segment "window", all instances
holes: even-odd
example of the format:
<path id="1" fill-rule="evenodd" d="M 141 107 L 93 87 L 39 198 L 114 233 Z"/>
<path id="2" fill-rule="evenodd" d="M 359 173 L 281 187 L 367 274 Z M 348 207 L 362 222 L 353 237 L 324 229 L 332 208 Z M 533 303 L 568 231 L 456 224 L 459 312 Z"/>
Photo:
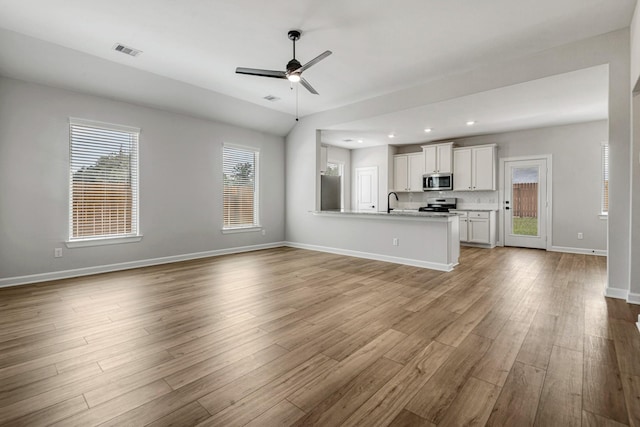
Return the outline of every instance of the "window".
<path id="1" fill-rule="evenodd" d="M 609 143 L 603 143 L 601 149 L 602 172 L 601 191 L 601 215 L 608 215 L 609 201 Z"/>
<path id="2" fill-rule="evenodd" d="M 328 162 L 327 165 L 326 172 L 325 170 L 325 175 L 334 176 L 341 176 L 341 166 L 340 164 Z"/>
<path id="3" fill-rule="evenodd" d="M 70 119 L 70 220 L 69 242 L 76 241 L 138 236 L 138 143 L 140 129 L 75 119 Z"/>
<path id="4" fill-rule="evenodd" d="M 223 229 L 247 229 L 260 227 L 258 211 L 258 165 L 259 151 L 252 148 L 236 146 L 225 144 L 223 150 Z"/>

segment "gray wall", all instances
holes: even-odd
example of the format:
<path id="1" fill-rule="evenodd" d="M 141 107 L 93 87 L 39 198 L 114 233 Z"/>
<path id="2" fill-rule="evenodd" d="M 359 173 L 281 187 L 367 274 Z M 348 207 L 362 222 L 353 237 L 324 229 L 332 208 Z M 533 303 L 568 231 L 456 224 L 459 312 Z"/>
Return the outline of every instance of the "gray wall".
<path id="1" fill-rule="evenodd" d="M 292 178 L 286 181 L 286 210 L 287 214 L 286 237 L 288 241 L 313 244 L 329 231 L 321 221 L 309 214 L 316 206 L 315 190 L 318 185 L 317 169 L 311 167 L 318 151 L 315 133 L 317 129 L 324 129 L 340 124 L 480 92 L 603 64 L 609 64 L 609 108 L 608 137 L 611 161 L 610 192 L 611 207 L 608 224 L 609 247 L 608 268 L 608 288 L 628 291 L 630 280 L 630 153 L 630 61 L 629 30 L 621 30 L 516 59 L 487 65 L 467 73 L 452 74 L 424 84 L 343 107 L 306 117 L 287 135 L 286 154 L 287 176 Z M 348 245 L 348 236 L 337 236 L 331 243 L 336 249 Z M 309 162 L 300 162 L 304 158 L 310 158 Z M 369 250 L 374 253 L 377 248 L 373 247 Z"/>
<path id="2" fill-rule="evenodd" d="M 552 155 L 553 246 L 565 248 L 606 251 L 607 247 L 607 220 L 600 219 L 601 185 L 601 143 L 608 141 L 608 122 L 603 120 L 585 123 L 549 127 L 464 138 L 445 140 L 455 142 L 456 147 L 498 143 L 498 158 L 541 155 Z M 498 191 L 485 192 L 439 192 L 437 196 L 458 198 L 458 202 L 468 205 L 478 204 L 498 206 Z M 400 200 L 410 208 L 425 205 L 427 197 L 433 197 L 432 193 L 400 193 Z M 398 147 L 398 152 L 408 153 L 421 151 L 423 143 Z M 582 232 L 585 239 L 577 240 L 577 232 Z"/>
<path id="3" fill-rule="evenodd" d="M 0 77 L 0 279 L 180 255 L 275 242 L 284 241 L 284 142 L 283 138 L 237 127 L 83 94 Z M 75 117 L 140 127 L 140 229 L 145 238 L 139 243 L 68 249 L 62 243 L 68 238 L 69 148 L 68 117 Z M 221 158 L 223 141 L 260 148 L 260 182 L 261 220 L 267 235 L 256 232 L 221 234 L 222 218 L 222 173 Z M 53 259 L 53 247 L 64 247 L 63 258 Z"/>
<path id="4" fill-rule="evenodd" d="M 456 140 L 456 146 L 476 145 L 490 143 L 498 143 L 498 158 L 551 154 L 553 179 L 552 183 L 553 229 L 553 246 L 586 249 L 607 250 L 607 221 L 599 218 L 601 189 L 601 142 L 608 142 L 608 131 L 607 120 L 587 123 L 563 126 L 559 126 L 475 137 Z M 584 240 L 577 240 L 577 232 L 583 232 Z"/>

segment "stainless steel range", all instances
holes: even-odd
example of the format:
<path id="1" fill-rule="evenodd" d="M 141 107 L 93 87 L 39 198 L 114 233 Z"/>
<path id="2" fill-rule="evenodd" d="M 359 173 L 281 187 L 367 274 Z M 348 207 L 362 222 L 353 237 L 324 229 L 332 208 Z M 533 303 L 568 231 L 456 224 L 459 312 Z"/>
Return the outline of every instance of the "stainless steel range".
<path id="1" fill-rule="evenodd" d="M 456 209 L 457 203 L 457 198 L 427 198 L 427 206 L 421 207 L 420 206 L 419 211 L 424 212 L 449 212 L 450 209 Z"/>

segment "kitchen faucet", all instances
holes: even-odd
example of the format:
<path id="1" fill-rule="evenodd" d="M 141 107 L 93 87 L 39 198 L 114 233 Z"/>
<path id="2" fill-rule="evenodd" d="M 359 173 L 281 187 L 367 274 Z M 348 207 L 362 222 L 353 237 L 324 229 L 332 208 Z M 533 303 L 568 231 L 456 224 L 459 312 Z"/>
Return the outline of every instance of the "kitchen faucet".
<path id="1" fill-rule="evenodd" d="M 389 196 L 394 195 L 397 201 L 399 201 L 399 200 L 398 196 L 396 192 L 389 192 L 388 197 L 388 206 L 387 213 L 390 213 L 392 209 L 391 209 L 390 205 Z"/>

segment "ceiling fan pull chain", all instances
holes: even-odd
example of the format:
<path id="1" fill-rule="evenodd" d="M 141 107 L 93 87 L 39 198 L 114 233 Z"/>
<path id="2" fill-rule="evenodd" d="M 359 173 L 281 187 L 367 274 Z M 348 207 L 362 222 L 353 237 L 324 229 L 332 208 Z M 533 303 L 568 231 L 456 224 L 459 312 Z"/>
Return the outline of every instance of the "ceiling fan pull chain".
<path id="1" fill-rule="evenodd" d="M 299 121 L 298 112 L 298 85 L 296 85 L 296 117 L 295 119 L 297 123 Z"/>

